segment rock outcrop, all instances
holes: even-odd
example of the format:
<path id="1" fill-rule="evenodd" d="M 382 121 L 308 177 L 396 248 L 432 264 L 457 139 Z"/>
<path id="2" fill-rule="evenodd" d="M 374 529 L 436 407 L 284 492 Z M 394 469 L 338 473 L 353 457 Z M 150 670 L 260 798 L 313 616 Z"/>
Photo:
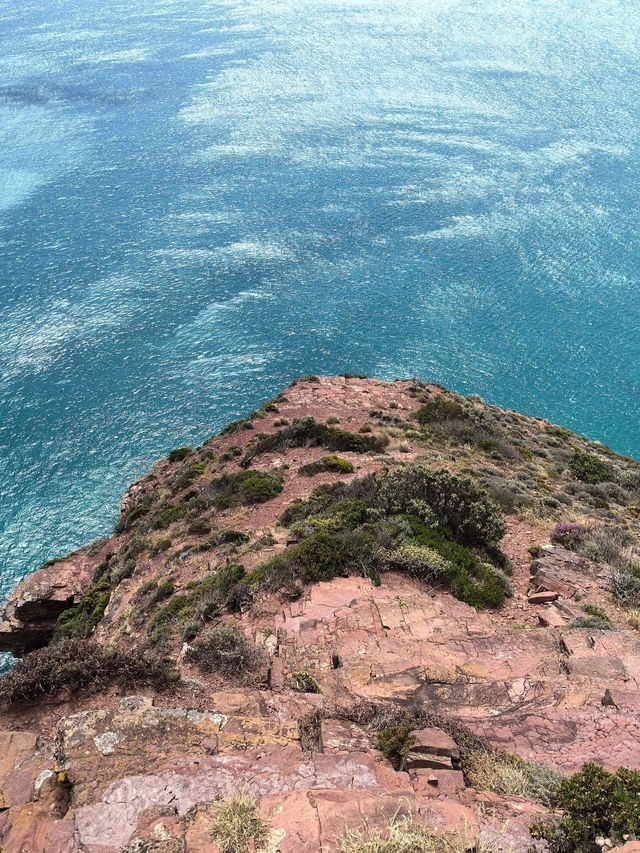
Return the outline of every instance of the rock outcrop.
<path id="1" fill-rule="evenodd" d="M 602 449 L 545 423 L 418 383 L 310 377 L 197 449 L 183 448 L 127 490 L 116 535 L 35 572 L 19 584 L 2 611 L 0 648 L 23 656 L 23 673 L 62 625 L 74 641 L 175 666 L 179 678 L 168 691 L 105 678 L 102 689 L 37 686 L 30 702 L 4 696 L 0 735 L 0 848 L 6 853 L 171 853 L 221 850 L 216 828 L 221 804 L 233 790 L 255 797 L 272 853 L 338 853 L 344 831 L 385 831 L 404 816 L 437 834 L 454 833 L 458 850 L 472 850 L 481 838 L 507 850 L 523 853 L 531 846 L 530 824 L 548 814 L 541 797 L 503 782 L 492 786 L 472 772 L 474 757 L 542 763 L 548 775 L 574 773 L 588 759 L 613 770 L 621 766 L 640 769 L 640 635 L 610 591 L 611 567 L 595 553 L 546 544 L 553 524 L 566 518 L 585 528 L 621 524 L 637 542 L 639 524 L 633 494 L 612 489 L 610 503 L 579 485 L 569 466 L 572 452 L 606 453 Z M 279 587 L 259 583 L 271 560 L 310 540 L 299 504 L 321 485 L 316 511 L 338 482 L 349 483 L 410 463 L 477 477 L 505 510 L 506 532 L 499 547 L 475 550 L 449 538 L 445 547 L 468 562 L 479 554 L 501 590 L 514 588 L 500 607 L 471 607 L 460 588 L 448 587 L 413 562 L 404 573 L 392 561 L 381 573 L 345 564 L 330 579 L 321 570 L 307 582 L 284 575 Z M 251 672 L 225 665 L 226 647 L 215 665 L 201 665 L 193 649 L 222 624 L 233 627 L 256 664 Z M 347 507 L 362 525 L 378 523 L 381 511 L 354 502 Z M 431 518 L 423 502 L 414 502 L 401 523 L 411 536 L 416 517 Z M 607 460 L 624 472 L 635 463 L 609 455 Z M 428 570 L 444 558 L 430 548 Z M 333 529 L 330 517 L 320 521 L 321 533 Z"/>

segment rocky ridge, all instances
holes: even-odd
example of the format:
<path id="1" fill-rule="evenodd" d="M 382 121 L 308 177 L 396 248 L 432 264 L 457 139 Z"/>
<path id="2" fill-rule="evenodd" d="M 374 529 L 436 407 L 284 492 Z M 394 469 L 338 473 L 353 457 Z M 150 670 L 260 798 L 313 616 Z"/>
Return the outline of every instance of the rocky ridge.
<path id="1" fill-rule="evenodd" d="M 483 778 L 470 772 L 481 745 L 568 774 L 589 759 L 608 768 L 640 768 L 640 637 L 627 608 L 611 594 L 612 564 L 601 530 L 625 529 L 624 548 L 633 551 L 638 532 L 637 464 L 555 426 L 413 381 L 389 383 L 352 377 L 312 378 L 297 381 L 258 412 L 195 449 L 178 449 L 126 492 L 114 536 L 40 569 L 22 581 L 5 607 L 0 629 L 0 647 L 29 657 L 65 638 L 166 659 L 179 677 L 169 691 L 115 682 L 99 691 L 57 689 L 30 703 L 4 703 L 0 771 L 0 843 L 5 851 L 226 851 L 215 832 L 220 799 L 238 789 L 254 795 L 270 832 L 266 850 L 339 851 L 343 832 L 365 825 L 383 830 L 401 813 L 438 832 L 457 830 L 463 848 L 477 847 L 479 838 L 523 852 L 532 844 L 528 826 L 547 808 L 527 791 L 479 785 Z M 476 478 L 505 514 L 501 564 L 511 572 L 512 593 L 499 608 L 474 608 L 440 585 L 389 568 L 379 577 L 350 569 L 345 575 L 281 590 L 250 582 L 265 564 L 305 541 L 299 525 L 283 522 L 283 513 L 318 488 L 416 464 Z M 221 623 L 233 626 L 258 657 L 251 673 L 203 670 L 189 650 Z M 411 718 L 411 737 L 399 763 L 382 750 L 380 719 Z M 215 607 L 200 595 L 203 583 L 236 566 L 231 596 Z M 579 549 L 575 541 L 549 542 L 552 531 L 561 522 L 571 523 L 585 540 Z M 598 462 L 608 472 L 596 483 L 587 481 Z M 305 418 L 303 437 L 290 431 Z M 609 625 L 593 619 L 603 612 Z"/>

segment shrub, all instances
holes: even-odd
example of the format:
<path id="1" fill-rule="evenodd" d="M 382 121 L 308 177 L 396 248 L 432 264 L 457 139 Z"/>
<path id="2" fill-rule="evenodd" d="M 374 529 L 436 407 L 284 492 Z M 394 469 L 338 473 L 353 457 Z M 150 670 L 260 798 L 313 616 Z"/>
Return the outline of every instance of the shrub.
<path id="1" fill-rule="evenodd" d="M 234 474 L 227 474 L 212 481 L 205 491 L 206 497 L 212 501 L 217 508 L 221 509 L 241 505 L 248 505 L 266 502 L 281 493 L 283 487 L 282 478 L 276 474 L 259 471 L 247 471 Z"/>
<path id="2" fill-rule="evenodd" d="M 586 763 L 579 772 L 561 782 L 553 799 L 553 805 L 564 813 L 560 819 L 549 823 L 541 822 L 534 824 L 531 828 L 532 835 L 547 842 L 549 853 L 599 853 L 601 847 L 595 841 L 600 838 L 610 839 L 615 845 L 622 844 L 629 838 L 640 836 L 640 772 L 621 768 L 613 774 L 594 764 Z"/>
<path id="3" fill-rule="evenodd" d="M 618 564 L 622 559 L 624 563 L 623 553 L 625 549 L 632 545 L 635 541 L 633 536 L 627 528 L 616 525 L 603 525 L 591 529 L 585 543 L 585 547 L 594 559 L 610 564 Z"/>
<path id="4" fill-rule="evenodd" d="M 461 404 L 454 400 L 443 395 L 438 395 L 423 404 L 416 413 L 416 418 L 420 424 L 425 425 L 450 420 L 465 420 L 468 416 L 468 412 Z"/>
<path id="5" fill-rule="evenodd" d="M 90 636 L 102 618 L 111 597 L 112 587 L 109 581 L 105 579 L 101 579 L 90 588 L 78 605 L 62 612 L 58 618 L 55 633 L 56 638 L 66 638 L 85 639 Z"/>
<path id="6" fill-rule="evenodd" d="M 601 606 L 591 603 L 587 602 L 587 603 L 582 604 L 582 610 L 588 615 L 595 618 L 611 623 L 611 619 L 606 612 Z"/>
<path id="7" fill-rule="evenodd" d="M 320 687 L 315 678 L 305 671 L 301 671 L 292 673 L 292 688 L 297 692 L 319 694 L 322 692 Z"/>
<path id="8" fill-rule="evenodd" d="M 156 615 L 149 624 L 148 631 L 152 639 L 162 635 L 167 625 L 188 623 L 202 627 L 204 623 L 220 613 L 223 606 L 228 605 L 233 589 L 246 576 L 243 565 L 230 563 L 220 568 L 214 573 L 206 576 L 197 582 L 186 586 L 185 592 L 175 595 L 172 582 L 167 581 L 157 587 L 153 602 L 159 601 L 163 597 L 172 596 L 169 601 Z"/>
<path id="9" fill-rule="evenodd" d="M 310 417 L 295 420 L 290 426 L 268 435 L 260 435 L 241 463 L 246 468 L 255 458 L 264 453 L 279 451 L 294 447 L 303 447 L 320 446 L 332 451 L 349 451 L 359 453 L 382 450 L 388 443 L 386 436 L 365 436 L 345 431 L 339 428 L 319 423 Z"/>
<path id="10" fill-rule="evenodd" d="M 377 732 L 376 741 L 376 748 L 392 763 L 396 770 L 402 770 L 410 751 L 414 741 L 411 733 L 413 728 L 408 724 L 401 723 L 382 728 Z"/>
<path id="11" fill-rule="evenodd" d="M 261 659 L 257 649 L 249 644 L 245 638 L 233 627 L 229 625 L 223 625 L 214 629 L 192 646 L 187 653 L 188 659 L 196 663 L 199 668 L 205 672 L 215 673 L 229 679 L 241 679 L 258 668 Z"/>
<path id="12" fill-rule="evenodd" d="M 603 619 L 597 616 L 588 615 L 583 617 L 578 617 L 570 622 L 567 627 L 569 630 L 578 629 L 601 630 L 612 630 L 613 626 L 609 618 Z"/>
<path id="13" fill-rule="evenodd" d="M 578 450 L 575 450 L 569 462 L 569 467 L 571 471 L 577 479 L 589 484 L 595 484 L 607 481 L 613 480 L 614 476 L 611 466 L 597 455 Z"/>
<path id="14" fill-rule="evenodd" d="M 511 583 L 504 573 L 494 566 L 481 560 L 468 548 L 451 539 L 443 528 L 429 527 L 415 517 L 409 517 L 415 543 L 420 546 L 437 552 L 444 562 L 439 577 L 434 579 L 443 585 L 459 599 L 474 607 L 500 607 L 508 596 L 512 595 Z"/>
<path id="15" fill-rule="evenodd" d="M 351 474 L 354 470 L 354 465 L 349 461 L 341 457 L 334 455 L 328 455 L 319 460 L 307 464 L 300 467 L 299 473 L 305 476 L 312 476 L 318 473 L 329 472 L 334 472 L 342 474 Z"/>
<path id="16" fill-rule="evenodd" d="M 270 834 L 267 823 L 261 818 L 256 800 L 248 793 L 236 791 L 228 794 L 222 802 L 217 805 L 215 818 L 212 829 L 212 837 L 222 853 L 246 853 L 249 849 L 258 851 L 265 849 Z"/>
<path id="17" fill-rule="evenodd" d="M 161 508 L 155 516 L 151 525 L 153 529 L 164 529 L 168 527 L 173 523 L 185 517 L 189 511 L 189 506 L 185 502 L 173 505 L 167 505 Z"/>
<path id="18" fill-rule="evenodd" d="M 209 534 L 211 531 L 211 525 L 206 520 L 202 519 L 197 519 L 189 525 L 188 529 L 188 533 L 199 536 Z"/>
<path id="19" fill-rule="evenodd" d="M 265 588 L 275 591 L 289 587 L 298 580 L 305 584 L 331 580 L 337 577 L 346 577 L 354 570 L 366 575 L 368 569 L 373 565 L 376 551 L 376 543 L 374 537 L 362 530 L 340 530 L 335 532 L 322 532 L 313 534 L 262 564 L 259 568 L 257 578 Z"/>
<path id="20" fill-rule="evenodd" d="M 450 566 L 448 562 L 438 552 L 431 548 L 406 542 L 396 548 L 381 555 L 381 561 L 388 570 L 402 572 L 423 581 L 430 583 L 441 582 Z"/>
<path id="21" fill-rule="evenodd" d="M 172 450 L 168 455 L 168 460 L 171 464 L 185 459 L 194 452 L 191 447 L 182 447 Z"/>
<path id="22" fill-rule="evenodd" d="M 631 607 L 640 607 L 640 565 L 629 564 L 614 567 L 611 577 L 611 588 L 614 595 L 623 605 Z"/>
<path id="23" fill-rule="evenodd" d="M 421 516 L 429 522 L 434 520 L 443 527 L 447 527 L 460 542 L 467 545 L 493 545 L 501 539 L 506 529 L 504 521 L 498 508 L 489 498 L 486 492 L 469 477 L 456 475 L 446 471 L 434 470 L 422 465 L 404 465 L 391 472 L 385 471 L 352 482 L 346 491 L 346 497 L 363 497 L 368 505 L 381 509 L 386 515 L 413 514 Z"/>
<path id="24" fill-rule="evenodd" d="M 70 639 L 59 642 L 35 651 L 18 661 L 14 669 L 0 679 L 0 705 L 11 706 L 34 702 L 41 697 L 65 693 L 71 695 L 84 691 L 98 692 L 115 684 L 124 687 L 149 685 L 159 689 L 165 689 L 178 678 L 170 662 L 146 659 L 140 652 L 127 653 L 113 649 L 105 649 L 92 641 Z"/>
<path id="25" fill-rule="evenodd" d="M 566 548 L 574 550 L 582 543 L 589 532 L 589 528 L 579 524 L 562 522 L 555 525 L 550 534 L 550 539 L 552 543 L 560 545 Z"/>

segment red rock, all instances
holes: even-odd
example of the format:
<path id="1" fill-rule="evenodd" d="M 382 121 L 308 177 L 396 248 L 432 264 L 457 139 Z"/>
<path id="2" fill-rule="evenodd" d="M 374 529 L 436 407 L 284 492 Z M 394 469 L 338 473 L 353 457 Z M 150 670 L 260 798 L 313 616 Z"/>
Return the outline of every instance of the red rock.
<path id="1" fill-rule="evenodd" d="M 531 604 L 543 604 L 553 602 L 558 598 L 558 593 L 551 591 L 541 591 L 533 593 L 528 596 L 528 602 Z"/>

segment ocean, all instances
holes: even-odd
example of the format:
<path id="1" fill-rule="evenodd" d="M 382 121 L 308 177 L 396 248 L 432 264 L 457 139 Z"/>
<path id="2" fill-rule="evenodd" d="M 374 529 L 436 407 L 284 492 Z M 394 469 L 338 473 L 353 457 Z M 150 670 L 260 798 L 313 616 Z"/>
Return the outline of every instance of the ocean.
<path id="1" fill-rule="evenodd" d="M 630 0 L 401 0 L 47 0 L 0 0 L 0 597 L 41 562 L 111 531 L 124 487 L 173 447 L 198 442 L 271 396 L 297 375 L 354 372 L 388 378 L 416 376 L 563 424 L 640 457 L 640 293 L 640 6 Z"/>

